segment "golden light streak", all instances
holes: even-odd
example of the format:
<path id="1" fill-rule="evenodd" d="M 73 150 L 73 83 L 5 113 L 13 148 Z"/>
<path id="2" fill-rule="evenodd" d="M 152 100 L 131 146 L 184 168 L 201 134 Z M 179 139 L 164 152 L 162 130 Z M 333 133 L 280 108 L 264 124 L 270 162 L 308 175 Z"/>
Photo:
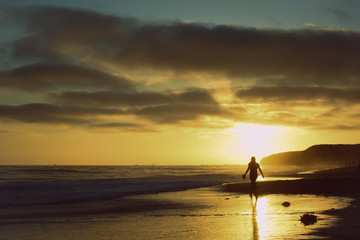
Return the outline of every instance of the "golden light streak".
<path id="1" fill-rule="evenodd" d="M 257 199 L 252 199 L 253 203 L 253 216 L 252 220 L 253 226 L 253 239 L 256 240 L 261 240 L 266 239 L 266 235 L 268 226 L 267 211 L 268 213 L 268 200 L 265 196 L 261 198 Z"/>

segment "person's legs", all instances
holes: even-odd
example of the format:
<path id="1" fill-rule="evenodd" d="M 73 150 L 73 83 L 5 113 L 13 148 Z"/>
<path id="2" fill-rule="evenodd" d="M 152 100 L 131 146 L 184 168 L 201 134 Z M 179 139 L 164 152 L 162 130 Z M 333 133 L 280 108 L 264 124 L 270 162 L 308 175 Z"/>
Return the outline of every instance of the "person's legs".
<path id="1" fill-rule="evenodd" d="M 257 175 L 253 176 L 255 175 L 251 176 L 250 175 L 251 184 L 251 188 L 250 192 L 251 196 L 253 193 L 257 199 L 258 196 L 257 194 L 256 183 Z"/>

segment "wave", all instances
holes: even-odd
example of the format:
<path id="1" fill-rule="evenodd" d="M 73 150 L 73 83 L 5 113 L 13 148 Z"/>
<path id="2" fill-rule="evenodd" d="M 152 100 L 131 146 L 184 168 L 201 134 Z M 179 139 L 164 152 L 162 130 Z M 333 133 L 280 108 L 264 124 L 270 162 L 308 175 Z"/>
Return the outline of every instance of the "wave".
<path id="1" fill-rule="evenodd" d="M 124 196 L 139 194 L 150 194 L 154 193 L 178 191 L 203 187 L 208 187 L 221 184 L 228 181 L 239 180 L 236 176 L 229 174 L 204 174 L 180 176 L 168 175 L 156 175 L 156 176 L 133 178 L 92 179 L 78 180 L 24 181 L 16 181 L 0 183 L 0 206 L 26 205 L 37 204 L 45 204 L 64 203 L 101 200 L 108 199 L 120 198 Z"/>
<path id="2" fill-rule="evenodd" d="M 52 168 L 47 167 L 49 168 L 30 168 L 14 169 L 14 171 L 19 172 L 38 173 L 48 174 L 57 173 L 83 173 L 87 174 L 87 173 L 91 174 L 96 173 L 100 173 L 97 171 L 92 171 L 81 169 L 74 169 L 58 168 L 50 167 Z"/>

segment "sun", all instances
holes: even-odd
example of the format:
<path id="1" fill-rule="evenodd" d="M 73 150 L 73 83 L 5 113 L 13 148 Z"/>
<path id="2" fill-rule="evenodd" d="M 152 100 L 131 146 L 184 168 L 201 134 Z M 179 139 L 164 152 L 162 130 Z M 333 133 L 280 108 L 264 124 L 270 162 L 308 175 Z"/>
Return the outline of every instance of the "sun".
<path id="1" fill-rule="evenodd" d="M 261 158 L 277 152 L 275 151 L 279 148 L 279 140 L 283 135 L 284 131 L 284 127 L 278 126 L 271 126 L 252 124 L 236 123 L 234 128 L 226 130 L 229 135 L 229 138 L 225 147 L 227 150 L 227 155 L 235 158 L 237 162 L 245 163 L 250 160 L 251 156 L 255 156 L 260 162 Z"/>

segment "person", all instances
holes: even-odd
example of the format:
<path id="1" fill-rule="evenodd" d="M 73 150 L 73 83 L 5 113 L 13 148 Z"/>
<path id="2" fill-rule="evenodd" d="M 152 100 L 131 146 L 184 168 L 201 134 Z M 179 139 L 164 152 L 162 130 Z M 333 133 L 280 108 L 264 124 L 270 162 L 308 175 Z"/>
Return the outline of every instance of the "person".
<path id="1" fill-rule="evenodd" d="M 255 157 L 253 156 L 252 155 L 251 160 L 248 165 L 248 167 L 245 173 L 242 177 L 243 177 L 244 180 L 246 178 L 246 174 L 250 171 L 250 177 L 251 185 L 250 194 L 251 198 L 253 193 L 257 199 L 257 196 L 258 198 L 256 187 L 256 180 L 258 176 L 257 168 L 260 172 L 263 178 L 264 178 L 264 175 L 261 169 L 259 164 L 256 161 Z"/>

